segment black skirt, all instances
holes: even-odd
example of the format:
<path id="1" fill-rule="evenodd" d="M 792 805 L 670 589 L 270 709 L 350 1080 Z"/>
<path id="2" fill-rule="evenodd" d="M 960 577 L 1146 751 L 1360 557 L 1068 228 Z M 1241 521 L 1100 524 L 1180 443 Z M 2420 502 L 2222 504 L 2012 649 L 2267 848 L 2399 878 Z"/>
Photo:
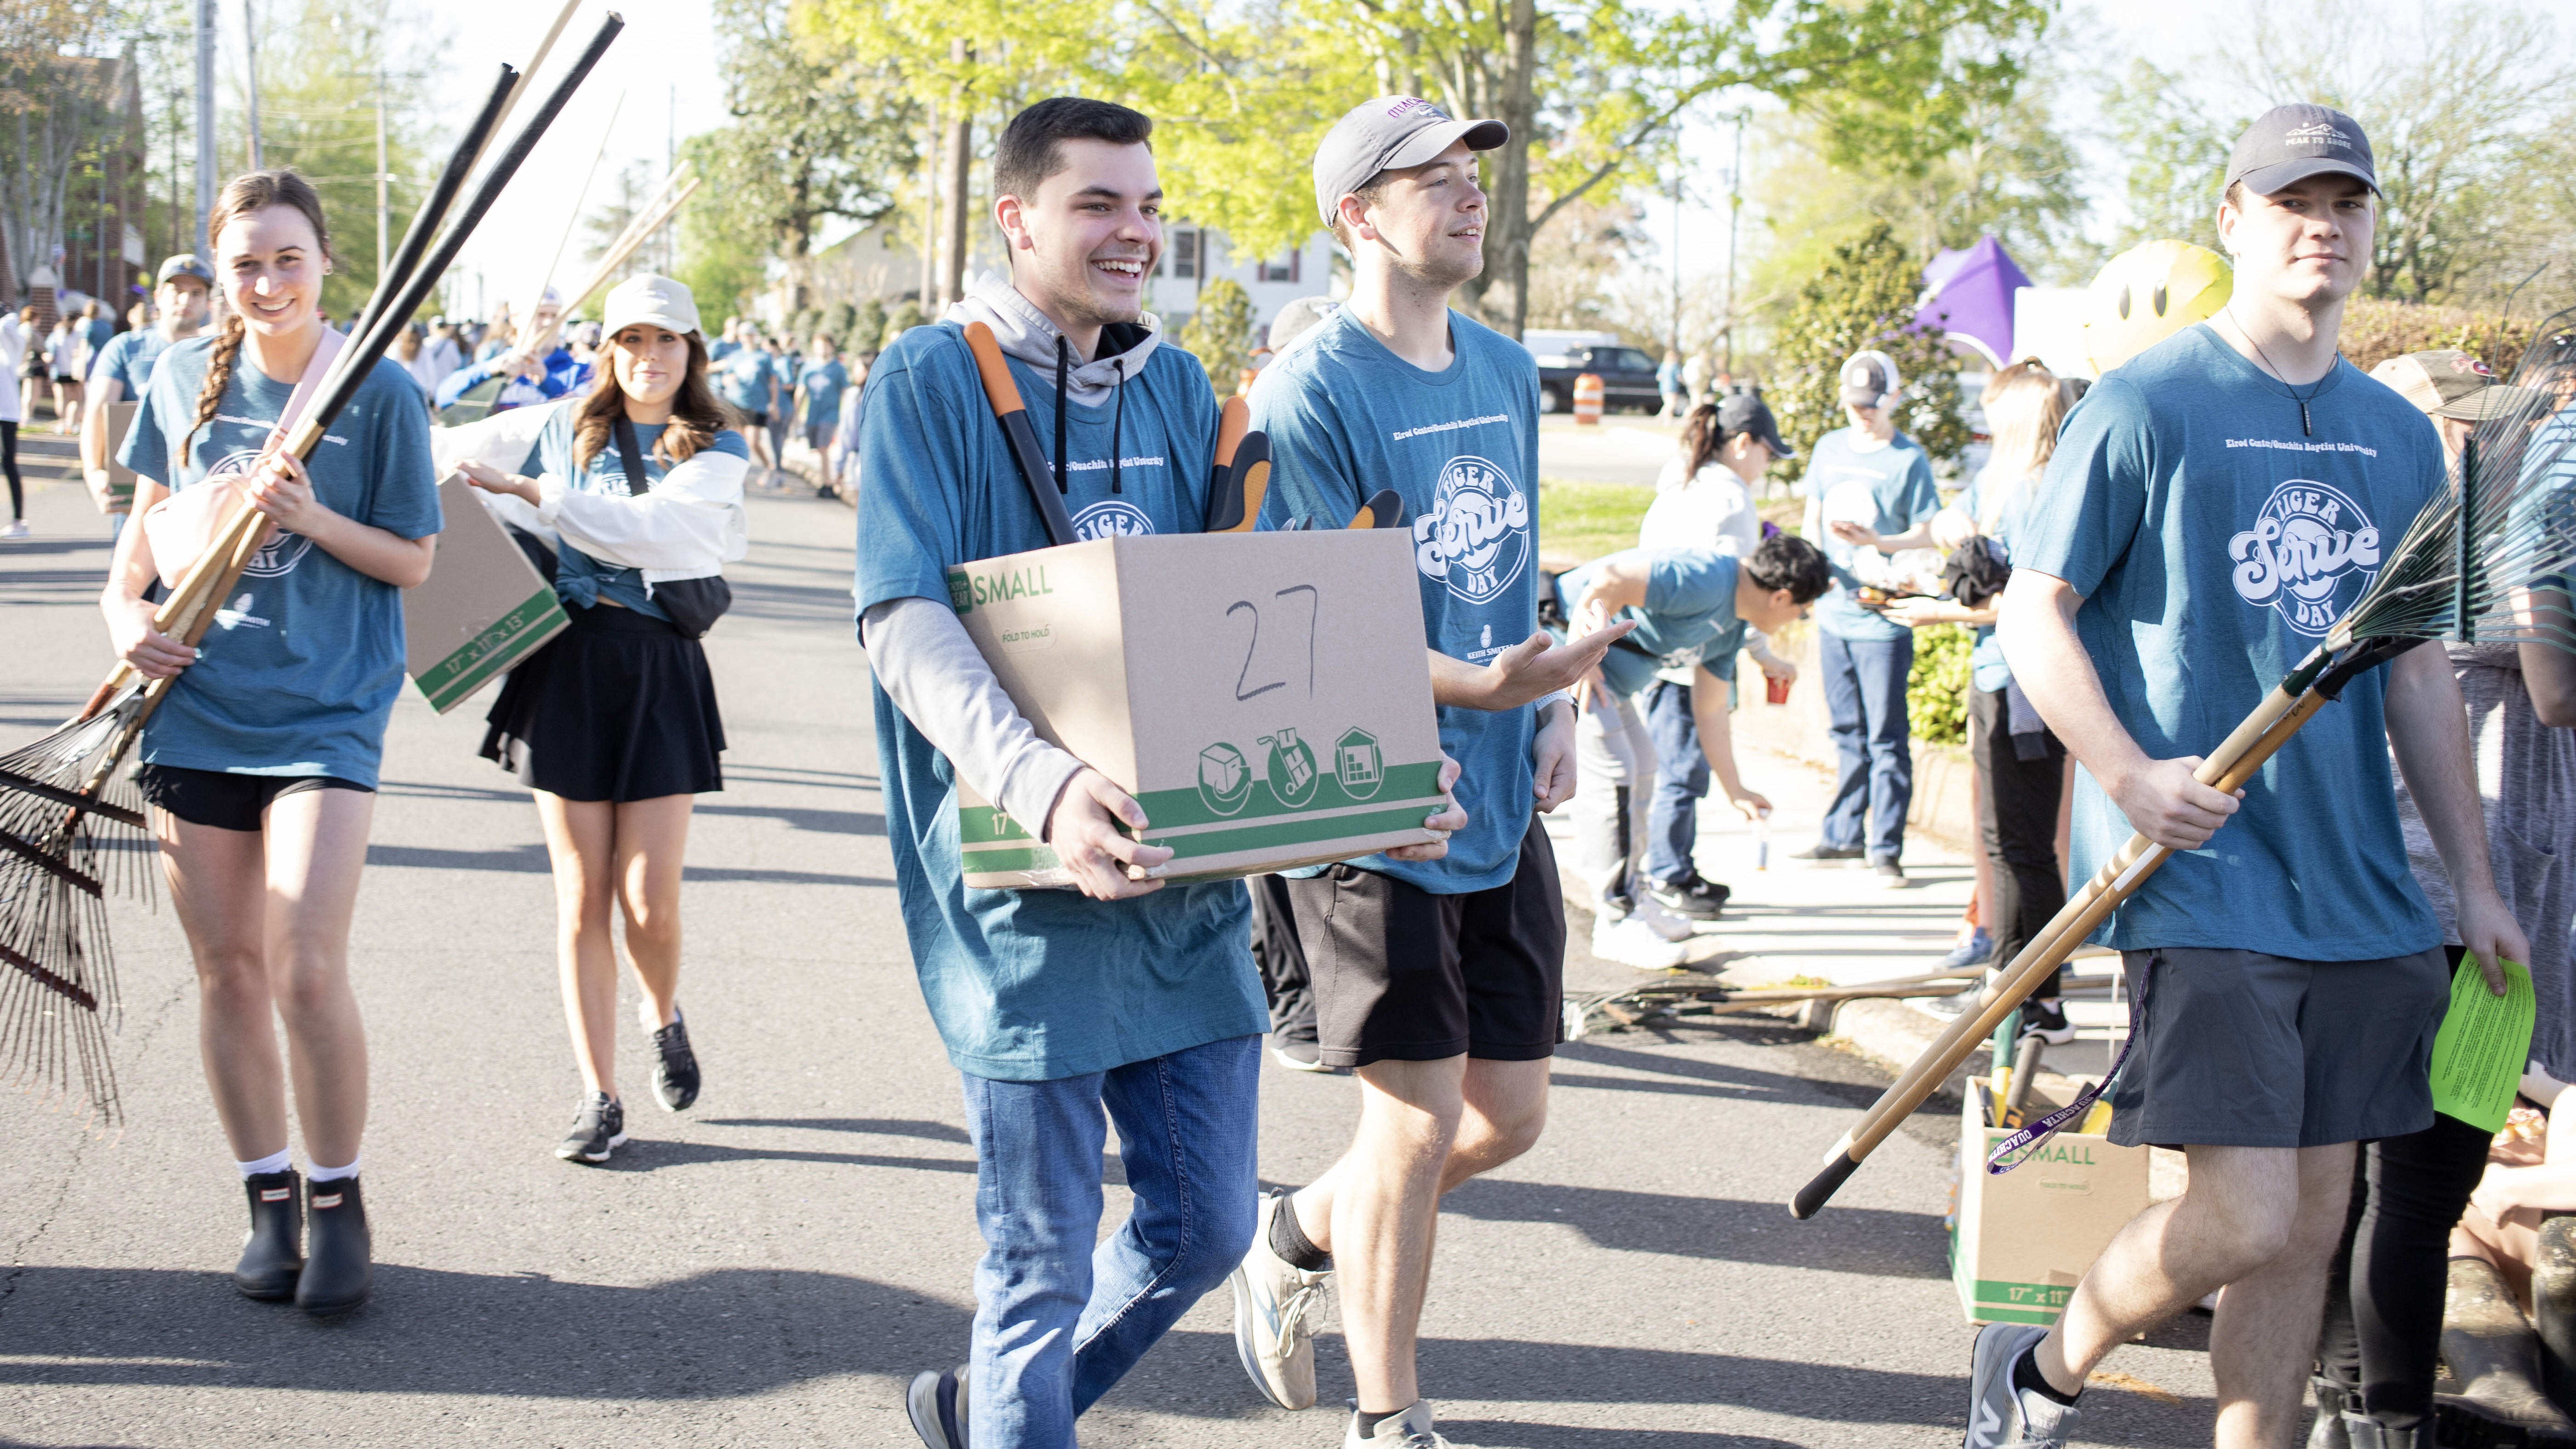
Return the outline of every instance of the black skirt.
<path id="1" fill-rule="evenodd" d="M 482 752 L 530 786 L 568 800 L 621 803 L 722 790 L 719 754 L 726 746 L 716 697 L 701 645 L 668 623 L 606 604 L 571 610 L 572 626 L 510 672 L 489 715 Z"/>

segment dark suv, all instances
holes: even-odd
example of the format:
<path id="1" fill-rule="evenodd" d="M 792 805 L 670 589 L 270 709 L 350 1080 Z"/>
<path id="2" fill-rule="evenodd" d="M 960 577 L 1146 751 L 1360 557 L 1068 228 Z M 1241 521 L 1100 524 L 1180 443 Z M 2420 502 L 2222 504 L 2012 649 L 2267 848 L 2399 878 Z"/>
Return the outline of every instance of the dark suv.
<path id="1" fill-rule="evenodd" d="M 1654 360 L 1643 350 L 1624 346 L 1571 347 L 1562 354 L 1538 357 L 1541 413 L 1571 412 L 1577 378 L 1586 371 L 1600 375 L 1603 383 L 1605 413 L 1627 408 L 1649 413 L 1659 412 L 1663 405 Z"/>

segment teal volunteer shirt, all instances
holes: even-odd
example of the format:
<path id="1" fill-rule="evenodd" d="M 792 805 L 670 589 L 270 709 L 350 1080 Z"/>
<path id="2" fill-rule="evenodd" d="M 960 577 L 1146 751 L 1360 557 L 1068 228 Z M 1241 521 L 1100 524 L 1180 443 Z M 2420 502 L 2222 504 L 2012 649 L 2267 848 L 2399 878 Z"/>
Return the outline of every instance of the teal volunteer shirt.
<path id="1" fill-rule="evenodd" d="M 185 670 L 145 728 L 139 747 L 143 763 L 266 776 L 334 776 L 374 788 L 387 720 L 405 675 L 401 590 L 352 569 L 302 535 L 279 530 L 258 552 L 200 644 L 204 656 Z M 434 534 L 442 527 L 423 396 L 400 364 L 381 358 L 306 463 L 317 495 L 332 511 L 411 540 Z M 200 485 L 217 464 L 246 464 L 260 452 L 294 389 L 259 372 L 246 350 L 238 357 L 213 419 L 195 432 L 184 457 L 172 456 L 192 427 L 213 341 L 197 337 L 163 351 L 118 459 L 126 466 L 179 492 Z"/>
<path id="2" fill-rule="evenodd" d="M 1817 604 L 1813 614 L 1820 628 L 1846 640 L 1888 642 L 1909 636 L 1909 630 L 1859 605 L 1851 590 L 1861 583 L 1851 567 L 1859 550 L 1833 535 L 1831 521 L 1865 521 L 1882 535 L 1902 534 L 1935 515 L 1940 507 L 1928 456 L 1918 443 L 1898 432 L 1885 447 L 1863 449 L 1853 428 L 1826 433 L 1815 445 L 1799 494 L 1818 501 L 1822 523 L 1814 541 L 1825 555 L 1835 582 Z"/>
<path id="3" fill-rule="evenodd" d="M 2069 416 L 2046 476 L 2013 531 L 2014 566 L 2061 578 L 2083 597 L 2075 625 L 2117 719 L 2151 759 L 2208 754 L 2310 653 L 2379 573 L 2390 549 L 2444 483 L 2444 452 L 2430 421 L 2392 390 L 2340 360 L 2309 402 L 2314 434 L 2303 434 L 2297 401 L 2202 325 L 2191 327 L 2102 378 Z M 2241 807 L 2200 850 L 2174 855 L 2108 922 L 2101 938 L 2116 948 L 2195 947 L 2247 949 L 2315 962 L 2387 958 L 2439 945 L 2441 932 L 2409 870 L 2396 810 L 2384 722 L 2385 671 L 2357 678 L 2249 781 Z M 2134 832 L 2088 772 L 2079 772 L 2072 849 L 2075 879 L 2091 876 Z"/>
<path id="4" fill-rule="evenodd" d="M 1535 362 L 1523 346 L 1456 313 L 1449 313 L 1454 360 L 1442 373 L 1427 372 L 1396 357 L 1344 307 L 1263 372 L 1251 398 L 1255 426 L 1268 434 L 1276 462 L 1260 525 L 1272 529 L 1298 518 L 1321 528 L 1344 528 L 1368 496 L 1391 487 L 1402 497 L 1413 538 L 1424 627 L 1430 648 L 1480 667 L 1537 629 L 1537 375 Z M 1463 769 L 1454 794 L 1471 818 L 1440 861 L 1414 862 L 1372 856 L 1358 863 L 1438 895 L 1480 891 L 1511 881 L 1532 813 L 1534 706 L 1498 712 L 1442 707 L 1437 712 L 1442 747 Z"/>
<path id="5" fill-rule="evenodd" d="M 1623 698 L 1641 694 L 1655 682 L 1658 670 L 1707 667 L 1714 673 L 1742 647 L 1745 628 L 1734 608 L 1739 566 L 1738 558 L 1710 549 L 1633 549 L 1607 556 L 1557 578 L 1560 603 L 1569 613 L 1600 570 L 1619 561 L 1640 560 L 1649 567 L 1645 605 L 1624 608 L 1612 616 L 1612 622 L 1633 621 L 1637 627 L 1605 653 L 1602 666 L 1605 682 Z"/>
<path id="6" fill-rule="evenodd" d="M 1241 881 L 1172 885 L 1134 900 L 1100 903 L 1069 890 L 982 890 L 962 884 L 954 768 L 876 687 L 872 694 L 888 829 L 906 929 L 924 995 L 954 1065 L 971 1075 L 1004 1080 L 1048 1080 L 1090 1073 L 1268 1029 L 1266 1001 L 1249 952 L 1249 897 Z M 948 570 L 968 562 L 1047 547 L 1050 542 L 990 408 L 958 325 L 911 328 L 880 357 L 865 387 L 856 594 L 860 613 L 884 600 L 918 597 L 949 604 Z M 1200 531 L 1218 410 L 1203 369 L 1187 354 L 1163 345 L 1121 391 L 1098 407 L 1068 406 L 1068 507 L 1081 537 Z M 1055 438 L 1053 379 L 1013 359 L 1009 364 L 1041 440 Z"/>

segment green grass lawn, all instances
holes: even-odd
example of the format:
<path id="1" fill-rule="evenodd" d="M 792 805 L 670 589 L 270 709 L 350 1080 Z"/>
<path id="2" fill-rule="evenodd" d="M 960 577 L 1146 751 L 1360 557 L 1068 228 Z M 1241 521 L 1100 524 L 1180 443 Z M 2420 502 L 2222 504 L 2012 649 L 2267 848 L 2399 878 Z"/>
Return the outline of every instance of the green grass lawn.
<path id="1" fill-rule="evenodd" d="M 1540 555 L 1544 567 L 1561 570 L 1619 550 L 1636 546 L 1640 523 L 1656 495 L 1653 486 L 1541 478 L 1540 487 Z"/>

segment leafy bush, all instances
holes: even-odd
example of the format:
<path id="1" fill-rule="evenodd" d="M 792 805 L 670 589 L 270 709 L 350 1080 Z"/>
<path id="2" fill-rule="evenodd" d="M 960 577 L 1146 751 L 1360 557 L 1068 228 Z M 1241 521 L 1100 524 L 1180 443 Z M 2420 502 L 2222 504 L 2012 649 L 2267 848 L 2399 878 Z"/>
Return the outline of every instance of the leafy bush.
<path id="1" fill-rule="evenodd" d="M 1935 316 L 1917 323 L 1915 301 L 1922 291 L 1922 269 L 1883 221 L 1859 240 L 1837 247 L 1821 273 L 1803 288 L 1774 341 L 1779 368 L 1764 388 L 1788 442 L 1802 455 L 1781 465 L 1781 477 L 1800 478 L 1817 438 L 1847 422 L 1838 398 L 1840 365 L 1852 354 L 1867 348 L 1885 352 L 1894 360 L 1904 381 L 1896 426 L 1924 447 L 1936 464 L 1955 462 L 1970 440 L 1956 379 L 1957 361 Z"/>
<path id="2" fill-rule="evenodd" d="M 898 302 L 888 315 L 881 333 L 878 350 L 891 346 L 903 332 L 925 324 L 926 319 L 918 303 L 908 298 Z"/>
<path id="3" fill-rule="evenodd" d="M 1199 291 L 1197 308 L 1175 339 L 1180 347 L 1194 355 L 1204 368 L 1215 393 L 1221 399 L 1237 392 L 1241 370 L 1247 365 L 1252 348 L 1253 306 L 1246 289 L 1232 279 L 1220 278 L 1209 282 Z"/>
<path id="4" fill-rule="evenodd" d="M 1915 630 L 1915 653 L 1907 687 L 1907 704 L 1913 739 L 1940 744 L 1960 744 L 1966 741 L 1968 714 L 1967 692 L 1971 685 L 1970 657 L 1975 639 L 1969 627 L 1946 623 Z"/>
<path id="5" fill-rule="evenodd" d="M 2499 377 L 2507 377 L 2544 319 L 2532 314 L 2505 319 L 2493 312 L 2355 296 L 2346 302 L 2340 337 L 2341 352 L 2353 365 L 2366 371 L 2388 358 L 2412 352 L 2453 348 L 2468 351 L 2486 361 Z"/>

